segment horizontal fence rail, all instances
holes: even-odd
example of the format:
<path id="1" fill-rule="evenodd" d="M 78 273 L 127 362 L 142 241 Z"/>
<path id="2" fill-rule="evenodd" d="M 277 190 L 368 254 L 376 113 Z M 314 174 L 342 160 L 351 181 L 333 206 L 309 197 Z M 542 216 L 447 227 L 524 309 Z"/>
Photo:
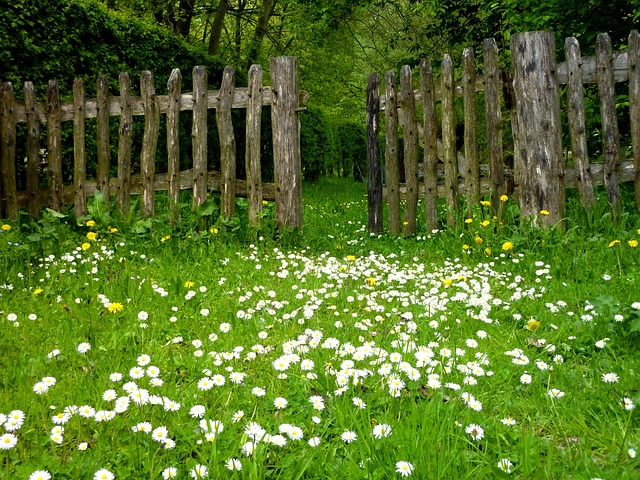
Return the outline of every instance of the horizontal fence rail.
<path id="1" fill-rule="evenodd" d="M 74 203 L 76 216 L 86 215 L 86 199 L 98 189 L 108 202 L 112 194 L 120 210 L 126 213 L 131 203 L 131 195 L 140 195 L 141 212 L 146 216 L 154 215 L 154 192 L 167 190 L 171 207 L 177 215 L 179 190 L 193 189 L 193 208 L 205 202 L 208 191 L 221 191 L 221 214 L 225 219 L 234 216 L 235 195 L 248 197 L 250 223 L 259 223 L 263 199 L 276 200 L 276 226 L 281 227 L 301 227 L 301 169 L 298 115 L 309 98 L 307 93 L 298 89 L 296 57 L 277 57 L 270 60 L 271 86 L 264 86 L 262 68 L 256 64 L 249 70 L 248 87 L 235 87 L 234 72 L 230 66 L 224 69 L 221 89 L 207 90 L 208 78 L 204 66 L 193 69 L 193 92 L 182 93 L 182 76 L 178 68 L 172 72 L 167 83 L 168 95 L 156 95 L 153 76 L 148 70 L 140 73 L 140 96 L 132 96 L 130 75 L 125 72 L 119 75 L 119 96 L 109 95 L 105 76 L 97 78 L 96 98 L 86 99 L 83 79 L 74 80 L 73 101 L 63 103 L 55 81 L 48 82 L 45 102 L 36 102 L 32 82 L 24 83 L 24 101 L 16 101 L 12 83 L 0 83 L 0 217 L 16 218 L 20 207 L 26 207 L 35 217 L 44 205 L 59 211 L 68 203 Z M 261 179 L 260 156 L 261 115 L 263 106 L 270 106 L 273 134 L 275 184 L 263 184 Z M 236 179 L 236 137 L 231 114 L 231 109 L 246 109 L 246 180 Z M 180 172 L 179 112 L 192 111 L 192 167 Z M 221 172 L 207 171 L 207 116 L 210 109 L 215 110 L 220 147 Z M 62 177 L 61 131 L 63 122 L 73 122 L 73 185 L 64 185 Z M 86 119 L 96 118 L 97 175 L 95 179 L 86 179 Z M 26 191 L 17 191 L 16 150 L 18 123 L 26 123 Z M 131 174 L 133 116 L 144 116 L 139 174 Z M 166 123 L 168 168 L 166 173 L 156 173 L 155 163 L 161 115 Z M 111 178 L 110 117 L 118 117 L 117 178 Z M 39 170 L 42 161 L 41 149 L 46 150 L 47 189 L 39 188 Z M 41 145 L 41 128 L 46 130 L 46 146 Z"/>
<path id="2" fill-rule="evenodd" d="M 500 199 L 505 195 L 516 195 L 522 213 L 542 225 L 561 225 L 564 214 L 565 188 L 577 188 L 583 209 L 589 214 L 595 203 L 594 185 L 604 185 L 608 200 L 616 214 L 621 209 L 620 182 L 634 182 L 636 210 L 640 211 L 640 51 L 638 31 L 632 31 L 626 52 L 613 52 L 608 34 L 600 34 L 596 40 L 596 56 L 581 58 L 578 41 L 573 37 L 565 40 L 565 61 L 556 65 L 554 37 L 551 32 L 530 32 L 514 35 L 511 40 L 512 72 L 499 69 L 497 43 L 491 38 L 483 43 L 482 75 L 475 73 L 479 70 L 472 47 L 465 49 L 460 64 L 461 80 L 455 81 L 453 62 L 449 55 L 443 56 L 438 79 L 434 74 L 430 59 L 424 59 L 419 66 L 419 89 L 412 86 L 414 74 L 409 66 L 402 67 L 398 84 L 393 71 L 388 72 L 382 85 L 376 73 L 370 75 L 367 91 L 367 141 L 369 172 L 369 230 L 374 233 L 382 232 L 382 201 L 387 200 L 389 231 L 394 235 L 416 233 L 416 206 L 419 199 L 423 200 L 427 231 L 439 228 L 438 198 L 444 198 L 447 212 L 446 225 L 454 226 L 458 217 L 460 196 L 465 196 L 468 216 L 483 196 L 489 196 L 493 215 L 501 214 Z M 596 83 L 601 119 L 603 163 L 591 163 L 588 155 L 585 123 L 584 84 Z M 622 158 L 616 110 L 615 83 L 628 83 L 631 158 Z M 478 145 L 478 117 L 483 114 L 487 149 L 480 153 Z M 386 127 L 384 156 L 377 147 L 381 111 Z M 457 150 L 455 129 L 458 123 L 464 123 L 463 147 Z M 561 119 L 568 123 L 570 145 L 562 145 Z M 461 96 L 463 119 L 457 121 L 455 104 Z M 566 110 L 560 111 L 560 85 L 564 85 Z M 514 158 L 508 162 L 504 146 L 510 142 Z M 512 125 L 510 138 L 503 130 L 505 118 Z M 478 111 L 478 94 L 483 95 L 484 112 Z M 402 163 L 398 150 L 401 138 L 403 142 Z M 420 160 L 416 144 L 422 147 Z M 405 215 L 401 223 L 403 201 Z"/>

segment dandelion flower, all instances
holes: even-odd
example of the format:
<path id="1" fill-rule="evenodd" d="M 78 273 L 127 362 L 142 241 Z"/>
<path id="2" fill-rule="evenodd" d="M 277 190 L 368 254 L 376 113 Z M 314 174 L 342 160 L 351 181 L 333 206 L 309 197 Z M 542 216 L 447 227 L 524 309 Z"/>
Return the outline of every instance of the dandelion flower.
<path id="1" fill-rule="evenodd" d="M 550 215 L 550 212 L 547 210 L 544 209 L 540 211 L 540 214 L 544 216 L 546 216 Z"/>
<path id="2" fill-rule="evenodd" d="M 400 474 L 400 475 L 404 477 L 408 476 L 412 474 L 414 468 L 412 464 L 408 462 L 404 461 L 398 461 L 395 466 L 396 466 L 396 472 Z"/>
<path id="3" fill-rule="evenodd" d="M 123 309 L 123 305 L 120 303 L 118 302 L 114 302 L 109 304 L 108 308 L 107 308 L 110 313 L 114 313 L 121 312 Z"/>
<path id="4" fill-rule="evenodd" d="M 513 249 L 513 243 L 509 241 L 503 243 L 502 248 L 503 251 L 512 251 Z"/>

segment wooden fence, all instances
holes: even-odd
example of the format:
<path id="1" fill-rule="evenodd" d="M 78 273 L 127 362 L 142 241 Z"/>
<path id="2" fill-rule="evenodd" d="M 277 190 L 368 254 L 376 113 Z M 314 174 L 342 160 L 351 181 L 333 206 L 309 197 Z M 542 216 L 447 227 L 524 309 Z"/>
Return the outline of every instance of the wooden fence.
<path id="1" fill-rule="evenodd" d="M 271 86 L 263 86 L 263 72 L 258 64 L 250 68 L 247 88 L 235 88 L 233 68 L 225 67 L 220 90 L 208 91 L 207 71 L 199 65 L 193 69 L 193 93 L 182 93 L 181 72 L 176 68 L 168 78 L 168 95 L 156 95 L 151 72 L 143 71 L 140 80 L 140 96 L 132 96 L 128 72 L 119 75 L 119 96 L 109 96 L 105 76 L 98 77 L 96 99 L 86 99 L 83 79 L 76 79 L 73 88 L 73 103 L 62 103 L 56 82 L 48 81 L 46 103 L 36 103 L 32 82 L 24 82 L 24 102 L 17 102 L 10 82 L 0 84 L 0 154 L 1 158 L 0 217 L 17 218 L 19 207 L 25 207 L 35 217 L 44 205 L 60 211 L 66 203 L 74 202 L 76 216 L 86 215 L 86 199 L 99 189 L 107 200 L 114 194 L 119 209 L 125 213 L 131 206 L 131 194 L 139 194 L 142 214 L 148 216 L 154 215 L 154 191 L 167 190 L 172 210 L 176 211 L 180 189 L 193 189 L 193 208 L 205 202 L 209 190 L 221 191 L 221 214 L 225 219 L 234 216 L 235 195 L 248 196 L 250 222 L 259 222 L 263 198 L 275 200 L 276 226 L 281 227 L 300 227 L 302 223 L 301 196 L 301 164 L 298 114 L 306 100 L 306 94 L 298 90 L 296 57 L 279 57 L 270 59 Z M 271 105 L 275 184 L 263 184 L 261 179 L 260 156 L 261 114 L 263 105 Z M 236 179 L 236 145 L 231 113 L 232 108 L 246 108 L 246 181 Z M 180 172 L 179 111 L 193 111 L 192 136 L 192 169 Z M 215 109 L 220 146 L 221 172 L 207 171 L 207 117 L 209 109 Z M 63 185 L 61 145 L 61 124 L 67 121 L 73 121 L 73 185 Z M 85 121 L 88 117 L 97 119 L 97 174 L 95 179 L 86 179 Z M 26 191 L 17 191 L 16 158 L 16 127 L 21 121 L 27 124 L 26 167 Z M 133 115 L 144 115 L 144 124 L 139 175 L 131 173 Z M 168 172 L 156 175 L 155 164 L 161 114 L 166 114 Z M 109 177 L 111 163 L 109 125 L 111 115 L 119 117 L 119 130 L 116 179 Z M 47 189 L 40 190 L 38 174 L 41 125 L 46 125 Z"/>
<path id="2" fill-rule="evenodd" d="M 478 204 L 482 195 L 490 195 L 492 214 L 498 215 L 501 195 L 514 194 L 518 199 L 522 215 L 529 216 L 542 225 L 557 225 L 564 217 L 565 187 L 577 187 L 583 208 L 589 213 L 595 202 L 594 185 L 605 185 L 608 200 L 616 213 L 620 208 L 620 182 L 634 181 L 636 210 L 640 211 L 640 44 L 638 31 L 630 33 L 628 49 L 622 53 L 613 53 L 609 35 L 599 34 L 596 44 L 596 56 L 581 58 L 578 40 L 569 37 L 565 43 L 566 61 L 556 65 L 554 35 L 549 32 L 530 32 L 514 35 L 511 39 L 512 72 L 499 70 L 497 43 L 492 39 L 485 40 L 483 47 L 483 76 L 477 76 L 473 48 L 464 49 L 462 60 L 462 82 L 455 82 L 452 58 L 444 54 L 439 81 L 435 79 L 429 58 L 420 64 L 420 89 L 413 90 L 411 67 L 403 66 L 397 92 L 393 71 L 386 73 L 384 93 L 380 94 L 378 74 L 369 76 L 367 91 L 367 134 L 369 201 L 369 230 L 374 233 L 382 232 L 382 199 L 387 197 L 389 229 L 392 234 L 399 234 L 403 225 L 405 234 L 415 234 L 418 199 L 424 200 L 427 231 L 438 228 L 438 197 L 445 198 L 448 226 L 455 225 L 459 206 L 459 195 L 465 195 L 468 213 Z M 597 83 L 602 123 L 603 163 L 590 163 L 587 148 L 583 86 L 587 83 Z M 614 82 L 628 82 L 632 159 L 622 161 L 614 89 Z M 480 164 L 477 135 L 476 96 L 480 92 L 484 93 L 487 146 L 485 163 Z M 464 109 L 464 155 L 456 151 L 456 124 L 454 104 L 455 96 L 462 96 Z M 513 165 L 505 165 L 502 104 L 510 117 L 514 155 Z M 563 149 L 562 138 L 559 84 L 566 84 L 567 113 L 571 144 Z M 386 146 L 385 151 L 386 193 L 383 189 L 379 146 L 380 110 L 386 113 Z M 405 185 L 400 184 L 399 127 L 402 126 Z M 416 103 L 422 103 L 422 122 L 417 121 Z M 440 101 L 441 125 L 437 124 L 436 101 Z M 402 223 L 400 203 L 401 196 L 406 200 Z M 572 166 L 567 165 L 564 153 L 571 152 Z M 422 164 L 418 161 L 419 143 L 423 146 Z M 544 209 L 549 215 L 539 215 Z"/>

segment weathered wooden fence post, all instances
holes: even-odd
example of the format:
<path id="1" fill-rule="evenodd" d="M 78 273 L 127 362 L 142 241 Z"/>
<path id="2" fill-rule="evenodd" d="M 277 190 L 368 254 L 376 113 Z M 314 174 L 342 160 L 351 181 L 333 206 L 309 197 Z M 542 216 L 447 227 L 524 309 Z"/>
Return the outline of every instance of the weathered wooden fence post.
<path id="1" fill-rule="evenodd" d="M 150 71 L 143 71 L 141 74 L 141 94 L 145 119 L 141 156 L 141 181 L 142 185 L 141 202 L 141 208 L 143 216 L 153 216 L 155 211 L 154 204 L 155 162 L 157 144 L 159 129 L 159 108 L 155 92 L 155 88 L 153 76 Z"/>
<path id="2" fill-rule="evenodd" d="M 195 209 L 206 201 L 207 193 L 207 85 L 207 73 L 204 66 L 196 66 L 193 70 L 193 114 L 192 137 L 193 167 L 193 209 Z"/>
<path id="3" fill-rule="evenodd" d="M 102 75 L 97 78 L 97 108 L 96 117 L 97 139 L 97 189 L 103 194 L 105 203 L 110 205 L 110 187 L 109 183 L 110 173 L 110 130 L 109 126 L 110 120 L 108 85 L 106 76 Z"/>
<path id="4" fill-rule="evenodd" d="M 61 108 L 60 99 L 57 82 L 53 80 L 49 80 L 47 88 L 47 96 L 48 148 L 47 150 L 49 191 L 50 197 L 50 204 L 52 209 L 59 212 L 63 209 L 64 204 L 63 193 L 62 165 L 61 146 L 62 141 L 61 126 Z"/>
<path id="5" fill-rule="evenodd" d="M 634 166 L 635 200 L 636 210 L 640 213 L 640 35 L 637 29 L 629 34 L 628 62 L 629 76 L 629 90 L 630 118 Z"/>
<path id="6" fill-rule="evenodd" d="M 397 97 L 395 85 L 395 76 L 393 71 L 388 71 L 385 78 L 386 92 L 385 90 L 386 108 L 386 145 L 385 158 L 387 193 L 389 230 L 391 235 L 398 235 L 400 232 L 400 201 L 399 192 L 400 178 L 398 152 L 398 112 Z"/>
<path id="7" fill-rule="evenodd" d="M 414 235 L 416 231 L 417 215 L 417 206 L 419 193 L 418 182 L 418 137 L 416 115 L 416 105 L 412 82 L 412 74 L 411 69 L 407 64 L 401 68 L 401 91 L 399 99 L 399 103 L 402 111 L 402 121 L 404 137 L 404 164 L 406 191 L 406 198 L 404 215 L 403 230 L 405 235 Z"/>
<path id="8" fill-rule="evenodd" d="M 86 181 L 86 163 L 85 140 L 85 90 L 83 78 L 75 78 L 73 86 L 73 94 L 74 112 L 73 116 L 74 130 L 74 183 L 75 197 L 74 204 L 76 217 L 81 217 L 87 214 L 85 183 Z"/>
<path id="9" fill-rule="evenodd" d="M 131 84 L 129 76 L 127 72 L 122 72 L 119 76 L 121 117 L 120 118 L 118 152 L 118 170 L 117 174 L 118 181 L 117 204 L 120 211 L 124 213 L 128 213 L 131 203 L 130 195 L 131 181 L 131 157 L 133 122 L 133 118 L 131 98 Z"/>
<path id="10" fill-rule="evenodd" d="M 443 151 L 445 174 L 446 219 L 448 227 L 454 227 L 456 223 L 456 217 L 458 210 L 458 169 L 456 152 L 455 119 L 454 99 L 455 89 L 453 65 L 451 57 L 445 53 L 442 63 L 442 135 Z"/>
<path id="11" fill-rule="evenodd" d="M 261 116 L 262 112 L 263 90 L 263 74 L 262 67 L 258 64 L 250 66 L 248 81 L 248 92 L 246 120 L 246 142 L 245 165 L 247 182 L 249 206 L 248 216 L 251 225 L 258 225 L 261 221 L 260 213 L 264 210 L 262 203 L 263 199 L 260 158 Z"/>
<path id="12" fill-rule="evenodd" d="M 232 67 L 226 66 L 224 70 L 221 85 L 219 92 L 219 102 L 216 111 L 216 120 L 220 142 L 221 164 L 221 212 L 222 218 L 227 220 L 233 217 L 235 212 L 236 176 L 236 145 L 231 112 L 235 87 L 234 84 L 235 73 Z"/>
<path id="13" fill-rule="evenodd" d="M 37 115 L 35 97 L 35 90 L 32 82 L 27 81 L 24 85 L 25 103 L 25 108 L 27 127 L 27 184 L 28 206 L 30 215 L 35 218 L 39 215 L 40 205 L 38 179 L 38 168 L 40 161 L 40 154 L 39 150 L 40 142 L 40 123 Z"/>
<path id="14" fill-rule="evenodd" d="M 270 62 L 272 97 L 272 123 L 274 162 L 275 192 L 275 222 L 277 228 L 298 228 L 302 226 L 302 208 L 301 167 L 299 113 L 298 70 L 296 57 L 271 57 Z"/>
<path id="15" fill-rule="evenodd" d="M 5 200 L 5 213 L 8 218 L 17 219 L 18 215 L 15 156 L 16 134 L 16 124 L 14 106 L 14 94 L 11 82 L 7 82 L 2 84 L 0 92 L 1 96 L 0 113 L 0 121 L 2 122 L 0 134 L 1 143 L 0 148 L 2 155 L 0 159 L 0 173 L 2 184 L 2 188 L 0 192 L 4 194 Z"/>
<path id="16" fill-rule="evenodd" d="M 523 216 L 530 217 L 535 223 L 539 218 L 544 226 L 556 225 L 563 219 L 565 194 L 561 138 L 560 107 L 553 33 L 540 31 L 516 34 L 511 37 L 511 50 L 514 73 L 515 110 L 519 129 L 519 139 L 515 148 L 516 166 L 522 169 L 518 176 L 520 183 L 520 211 Z"/>
<path id="17" fill-rule="evenodd" d="M 475 59 L 473 48 L 469 47 L 464 49 L 463 54 L 463 91 L 464 113 L 464 149 L 465 167 L 464 172 L 465 192 L 467 207 L 467 212 L 470 217 L 473 213 L 473 209 L 478 208 L 480 200 L 480 173 L 477 148 L 476 119 L 476 86 Z"/>
<path id="18" fill-rule="evenodd" d="M 370 233 L 378 234 L 382 233 L 382 184 L 379 145 L 379 111 L 380 107 L 379 88 L 379 79 L 377 73 L 372 73 L 369 77 L 367 87 L 367 102 L 366 129 L 368 172 L 368 227 Z"/>
<path id="19" fill-rule="evenodd" d="M 181 73 L 179 69 L 173 69 L 167 83 L 169 103 L 166 120 L 167 128 L 167 144 L 168 166 L 167 174 L 168 178 L 168 192 L 170 207 L 173 213 L 173 220 L 179 215 L 179 197 L 180 183 L 179 179 L 180 167 L 179 122 L 180 100 L 181 95 L 182 77 Z"/>
<path id="20" fill-rule="evenodd" d="M 437 121 L 435 105 L 435 86 L 432 68 L 430 59 L 426 58 L 421 61 L 420 68 L 420 79 L 423 108 L 423 181 L 425 188 L 425 213 L 427 232 L 431 232 L 439 227 L 438 214 L 437 167 L 438 160 L 437 153 Z"/>

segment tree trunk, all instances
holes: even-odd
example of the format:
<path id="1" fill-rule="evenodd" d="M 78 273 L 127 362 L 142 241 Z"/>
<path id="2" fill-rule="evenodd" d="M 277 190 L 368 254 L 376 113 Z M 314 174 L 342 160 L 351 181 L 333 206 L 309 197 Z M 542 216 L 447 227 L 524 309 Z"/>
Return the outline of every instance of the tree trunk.
<path id="1" fill-rule="evenodd" d="M 194 12 L 194 6 L 195 0 L 180 0 L 175 26 L 176 33 L 184 38 L 188 38 L 190 33 L 190 29 Z"/>
<path id="2" fill-rule="evenodd" d="M 224 20 L 229 7 L 229 0 L 220 0 L 220 3 L 217 8 L 213 23 L 209 42 L 208 53 L 211 55 L 218 55 L 219 51 L 221 34 L 224 26 Z"/>
<path id="3" fill-rule="evenodd" d="M 265 35 L 266 35 L 269 20 L 274 10 L 277 0 L 263 0 L 262 12 L 257 22 L 253 39 L 250 44 L 246 64 L 248 70 L 251 65 L 257 61 L 261 50 L 261 46 Z"/>

